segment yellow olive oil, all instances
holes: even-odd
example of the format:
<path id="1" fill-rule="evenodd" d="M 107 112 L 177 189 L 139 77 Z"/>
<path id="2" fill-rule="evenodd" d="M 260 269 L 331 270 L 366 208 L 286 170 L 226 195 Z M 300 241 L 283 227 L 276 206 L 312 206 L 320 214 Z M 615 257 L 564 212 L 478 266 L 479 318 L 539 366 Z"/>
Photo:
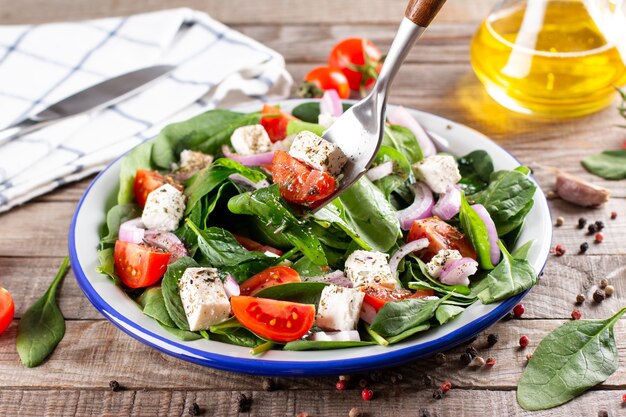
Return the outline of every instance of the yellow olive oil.
<path id="1" fill-rule="evenodd" d="M 626 84 L 626 45 L 621 45 L 622 56 L 617 46 L 609 42 L 591 18 L 582 0 L 529 0 L 495 12 L 484 21 L 473 38 L 471 48 L 471 63 L 476 74 L 493 98 L 506 107 L 519 112 L 554 117 L 575 117 L 598 111 L 611 103 L 614 98 L 615 86 Z"/>

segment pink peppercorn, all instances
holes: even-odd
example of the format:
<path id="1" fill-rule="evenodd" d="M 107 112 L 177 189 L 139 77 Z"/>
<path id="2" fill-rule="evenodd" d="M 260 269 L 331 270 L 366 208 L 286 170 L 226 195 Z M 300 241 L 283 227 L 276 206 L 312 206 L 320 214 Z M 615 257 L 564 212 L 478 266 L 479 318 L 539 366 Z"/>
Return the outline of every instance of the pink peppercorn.
<path id="1" fill-rule="evenodd" d="M 520 317 L 524 314 L 525 310 L 525 306 L 522 304 L 518 304 L 514 307 L 513 311 L 514 315 L 519 318 Z"/>
<path id="2" fill-rule="evenodd" d="M 344 380 L 338 380 L 336 383 L 336 389 L 339 390 L 345 390 L 346 388 L 346 381 Z"/>
<path id="3" fill-rule="evenodd" d="M 564 248 L 562 244 L 557 244 L 554 250 L 556 256 L 561 256 L 565 254 L 566 252 L 566 248 Z"/>
<path id="4" fill-rule="evenodd" d="M 612 220 L 616 219 L 618 214 L 617 211 L 612 211 L 610 215 L 610 217 Z"/>
<path id="5" fill-rule="evenodd" d="M 372 400 L 374 396 L 374 392 L 372 389 L 368 388 L 364 388 L 361 393 L 362 397 L 363 400 L 368 401 Z"/>
<path id="6" fill-rule="evenodd" d="M 528 337 L 524 335 L 519 339 L 519 343 L 520 347 L 524 348 L 528 346 L 529 342 L 529 338 Z"/>
<path id="7" fill-rule="evenodd" d="M 596 243 L 600 243 L 603 242 L 604 238 L 604 234 L 601 232 L 597 232 L 594 238 Z"/>
<path id="8" fill-rule="evenodd" d="M 441 384 L 440 389 L 444 392 L 445 392 L 449 391 L 452 387 L 452 385 L 450 381 L 446 380 Z"/>
<path id="9" fill-rule="evenodd" d="M 486 360 L 486 366 L 491 367 L 493 367 L 496 363 L 496 358 L 492 357 L 491 357 Z"/>
<path id="10" fill-rule="evenodd" d="M 574 309 L 571 314 L 572 319 L 574 320 L 578 320 L 582 317 L 582 313 L 581 310 L 577 309 Z"/>

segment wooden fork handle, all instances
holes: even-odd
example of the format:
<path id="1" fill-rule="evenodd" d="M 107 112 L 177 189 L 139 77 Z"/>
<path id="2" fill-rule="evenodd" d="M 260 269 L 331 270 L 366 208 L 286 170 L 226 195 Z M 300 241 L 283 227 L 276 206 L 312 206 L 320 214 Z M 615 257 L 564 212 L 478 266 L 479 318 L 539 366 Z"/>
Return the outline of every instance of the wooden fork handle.
<path id="1" fill-rule="evenodd" d="M 419 26 L 426 28 L 435 17 L 445 2 L 447 0 L 410 0 L 405 11 L 405 16 L 414 23 Z"/>

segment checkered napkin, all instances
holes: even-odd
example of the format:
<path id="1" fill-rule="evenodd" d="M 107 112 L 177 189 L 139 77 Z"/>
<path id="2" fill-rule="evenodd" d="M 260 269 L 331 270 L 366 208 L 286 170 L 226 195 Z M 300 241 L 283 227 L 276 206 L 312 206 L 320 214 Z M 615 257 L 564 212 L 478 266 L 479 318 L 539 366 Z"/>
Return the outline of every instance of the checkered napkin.
<path id="1" fill-rule="evenodd" d="M 187 9 L 175 9 L 132 16 L 71 23 L 60 23 L 31 26 L 0 26 L 0 128 L 6 127 L 16 120 L 38 112 L 54 102 L 104 80 L 137 69 L 156 64 L 172 64 L 178 66 L 174 71 L 139 94 L 95 114 L 68 119 L 0 146 L 0 213 L 70 181 L 76 180 L 98 171 L 124 152 L 157 134 L 164 125 L 187 118 L 211 108 L 287 97 L 293 80 L 284 68 L 284 59 L 276 52 L 210 18 L 207 14 Z"/>

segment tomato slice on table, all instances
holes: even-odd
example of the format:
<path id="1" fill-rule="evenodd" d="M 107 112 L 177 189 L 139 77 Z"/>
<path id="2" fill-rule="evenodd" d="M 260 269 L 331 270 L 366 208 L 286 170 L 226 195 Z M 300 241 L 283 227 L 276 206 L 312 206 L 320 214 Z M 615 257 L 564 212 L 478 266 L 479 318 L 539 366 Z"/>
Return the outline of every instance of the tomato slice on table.
<path id="1" fill-rule="evenodd" d="M 167 183 L 171 184 L 182 192 L 183 191 L 183 187 L 166 177 L 155 171 L 142 169 L 138 169 L 135 175 L 134 184 L 134 193 L 135 199 L 140 206 L 144 208 L 149 193 Z"/>
<path id="2" fill-rule="evenodd" d="M 249 251 L 255 251 L 264 253 L 266 252 L 270 252 L 278 256 L 282 256 L 283 252 L 281 250 L 268 245 L 264 245 L 253 240 L 239 235 L 233 234 L 233 235 L 238 242 L 242 246 Z"/>
<path id="3" fill-rule="evenodd" d="M 305 75 L 305 81 L 311 83 L 316 87 L 324 91 L 329 90 L 335 90 L 341 99 L 349 98 L 350 94 L 350 86 L 346 77 L 340 69 L 329 67 L 316 67 Z"/>
<path id="4" fill-rule="evenodd" d="M 0 287 L 0 335 L 4 332 L 11 322 L 14 317 L 14 303 L 12 298 L 9 292 L 5 288 Z"/>
<path id="5" fill-rule="evenodd" d="M 115 245 L 114 254 L 114 261 L 115 269 L 120 279 L 127 287 L 134 288 L 140 288 L 149 286 L 157 282 L 165 274 L 170 256 L 168 252 L 158 248 L 149 246 L 145 244 L 136 244 L 117 240 Z"/>
<path id="6" fill-rule="evenodd" d="M 313 203 L 324 199 L 332 194 L 336 187 L 336 182 L 333 177 L 324 172 L 312 169 L 291 156 L 287 153 L 282 151 L 276 151 L 273 158 L 272 176 L 274 183 L 279 185 L 281 195 L 287 200 L 299 204 Z"/>
<path id="7" fill-rule="evenodd" d="M 298 119 L 290 114 L 282 111 L 277 107 L 266 104 L 265 103 L 260 114 L 265 115 L 271 115 L 273 116 L 261 117 L 260 122 L 267 132 L 272 143 L 285 139 L 287 135 L 287 126 L 290 121 Z"/>
<path id="8" fill-rule="evenodd" d="M 458 250 L 462 256 L 476 259 L 476 252 L 467 238 L 457 229 L 435 216 L 414 221 L 407 238 L 407 243 L 422 238 L 427 238 L 430 243 L 428 247 L 422 250 L 416 253 L 423 261 L 427 262 L 442 249 L 451 249 Z"/>
<path id="9" fill-rule="evenodd" d="M 305 304 L 247 296 L 232 296 L 231 301 L 231 306 L 234 314 L 241 324 L 256 334 L 266 339 L 278 342 L 287 342 L 299 339 L 307 333 L 313 325 L 315 314 L 315 305 Z"/>
<path id="10" fill-rule="evenodd" d="M 423 298 L 434 295 L 434 291 L 429 289 L 418 290 L 414 292 L 406 289 L 397 289 L 391 290 L 378 285 L 370 285 L 361 289 L 365 294 L 364 301 L 373 307 L 377 312 L 388 302 L 398 301 L 409 298 Z"/>
<path id="11" fill-rule="evenodd" d="M 348 38 L 336 44 L 333 48 L 329 56 L 328 63 L 330 67 L 338 68 L 343 72 L 347 79 L 351 90 L 358 91 L 363 86 L 367 87 L 373 84 L 377 75 L 380 70 L 382 55 L 378 49 L 371 41 L 360 38 Z"/>
<path id="12" fill-rule="evenodd" d="M 240 285 L 241 294 L 253 296 L 264 288 L 287 283 L 301 282 L 298 272 L 289 267 L 283 266 L 273 266 L 249 278 Z"/>

